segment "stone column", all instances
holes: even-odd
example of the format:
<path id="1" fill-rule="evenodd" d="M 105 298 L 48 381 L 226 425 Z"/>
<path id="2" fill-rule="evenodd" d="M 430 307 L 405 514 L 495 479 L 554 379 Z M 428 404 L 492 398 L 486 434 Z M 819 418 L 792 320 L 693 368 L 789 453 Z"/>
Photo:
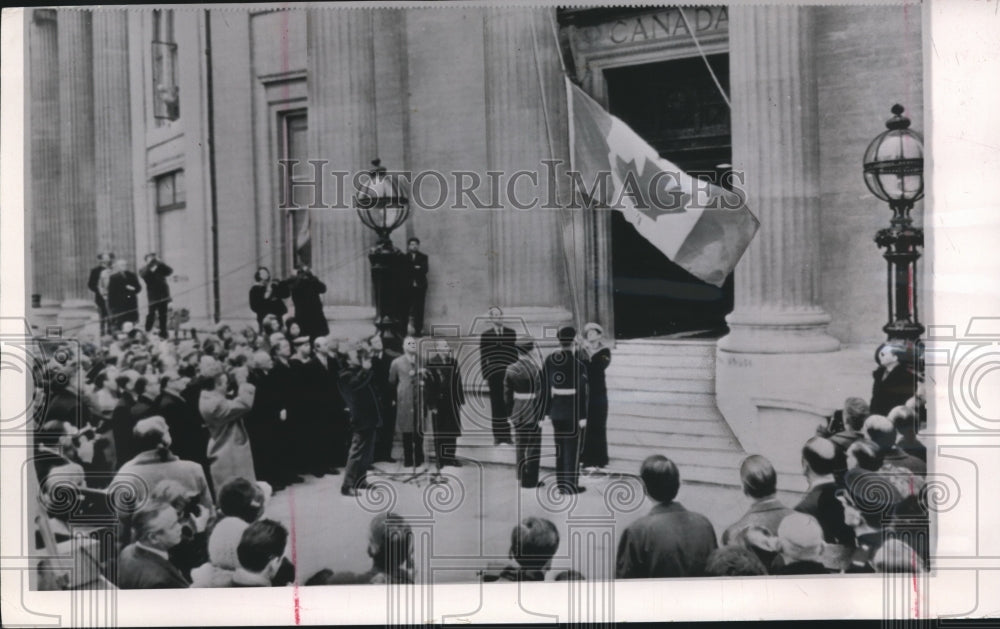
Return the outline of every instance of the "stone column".
<path id="1" fill-rule="evenodd" d="M 59 191 L 60 171 L 59 80 L 56 11 L 51 9 L 32 9 L 29 30 L 29 65 L 30 87 L 29 97 L 30 117 L 31 205 L 28 209 L 32 227 L 29 254 L 33 262 L 30 292 L 41 295 L 43 305 L 47 307 L 61 301 L 62 247 L 60 228 L 60 195 Z"/>
<path id="2" fill-rule="evenodd" d="M 549 184 L 541 160 L 567 157 L 560 153 L 565 127 L 565 120 L 559 112 L 560 105 L 564 108 L 564 90 L 547 14 L 542 10 L 500 8 L 487 10 L 485 20 L 486 116 L 488 169 L 503 172 L 498 198 L 504 209 L 494 212 L 493 231 L 493 264 L 491 270 L 495 299 L 502 307 L 552 307 L 565 305 L 566 265 L 559 227 L 560 212 L 541 208 L 549 197 Z M 518 170 L 538 173 L 537 186 L 524 176 L 512 188 L 505 185 Z M 549 127 L 554 147 L 549 146 L 543 102 L 548 106 Z M 515 205 L 532 203 L 531 209 L 517 209 Z M 534 50 L 538 46 L 537 66 Z"/>
<path id="3" fill-rule="evenodd" d="M 91 10 L 65 9 L 57 13 L 60 140 L 61 149 L 59 199 L 61 226 L 61 278 L 63 289 L 64 308 L 92 304 L 92 295 L 87 288 L 88 271 L 96 262 L 97 247 L 94 174 L 94 92 L 93 88 Z"/>
<path id="4" fill-rule="evenodd" d="M 351 177 L 356 171 L 370 167 L 370 162 L 377 154 L 373 15 L 371 11 L 308 9 L 307 28 L 309 110 L 308 133 L 309 159 L 326 160 L 323 192 L 327 206 L 346 203 L 347 208 L 310 211 L 313 248 L 313 271 L 328 286 L 325 304 L 347 308 L 351 313 L 346 318 L 373 315 L 371 279 L 367 253 L 376 236 L 364 226 L 351 206 L 353 193 Z M 332 171 L 345 171 L 352 174 L 337 181 L 328 174 Z"/>
<path id="5" fill-rule="evenodd" d="M 95 125 L 95 165 L 97 244 L 99 251 L 113 251 L 132 265 L 135 259 L 131 169 L 131 144 L 130 95 L 128 55 L 128 15 L 125 9 L 95 9 L 92 14 L 93 28 Z"/>
<path id="6" fill-rule="evenodd" d="M 745 187 L 751 207 L 760 220 L 761 228 L 736 269 L 735 310 L 726 318 L 732 332 L 718 342 L 720 350 L 747 353 L 791 353 L 836 351 L 840 343 L 825 332 L 830 318 L 819 305 L 820 232 L 819 227 L 819 141 L 812 23 L 813 9 L 788 6 L 735 6 L 730 8 L 730 77 L 732 108 L 732 137 L 734 170 L 745 173 Z"/>

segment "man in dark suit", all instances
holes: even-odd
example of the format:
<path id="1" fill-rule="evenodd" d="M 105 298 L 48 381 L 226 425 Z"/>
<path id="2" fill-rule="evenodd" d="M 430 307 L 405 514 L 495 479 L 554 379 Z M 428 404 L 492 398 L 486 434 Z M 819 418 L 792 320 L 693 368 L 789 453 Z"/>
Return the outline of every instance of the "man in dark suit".
<path id="1" fill-rule="evenodd" d="M 154 415 L 162 416 L 165 420 L 173 439 L 172 450 L 179 458 L 196 462 L 203 466 L 206 476 L 210 477 L 207 465 L 207 455 L 208 431 L 196 407 L 192 406 L 182 395 L 190 380 L 182 377 L 175 372 L 171 372 L 161 377 L 161 391 L 156 403 Z"/>
<path id="2" fill-rule="evenodd" d="M 167 338 L 167 311 L 170 300 L 170 292 L 167 279 L 173 272 L 171 267 L 157 259 L 157 253 L 150 253 L 145 256 L 145 266 L 141 269 L 139 274 L 146 283 L 148 304 L 148 311 L 145 323 L 145 330 L 148 332 L 152 330 L 154 322 L 158 317 L 158 327 L 161 338 Z"/>
<path id="3" fill-rule="evenodd" d="M 311 338 L 328 334 L 329 328 L 324 312 L 320 295 L 326 292 L 327 288 L 325 284 L 314 275 L 309 266 L 300 266 L 297 271 L 296 276 L 285 281 L 295 309 L 295 319 L 299 324 L 302 334 Z"/>
<path id="4" fill-rule="evenodd" d="M 342 494 L 348 496 L 356 496 L 358 491 L 368 488 L 366 474 L 373 460 L 376 430 L 382 424 L 380 402 L 373 382 L 372 359 L 360 341 L 348 352 L 348 363 L 341 372 L 339 380 L 340 390 L 350 410 L 353 436 L 341 489 Z"/>
<path id="5" fill-rule="evenodd" d="M 393 361 L 403 354 L 389 347 L 385 347 L 381 335 L 375 334 L 367 340 L 367 348 L 370 352 L 374 387 L 379 400 L 382 420 L 382 424 L 376 432 L 374 458 L 374 462 L 384 462 L 395 463 L 392 453 L 396 425 L 395 396 L 394 388 L 390 386 L 389 381 L 390 368 Z"/>
<path id="6" fill-rule="evenodd" d="M 809 490 L 795 508 L 796 511 L 813 516 L 820 524 L 823 530 L 824 539 L 827 543 L 851 546 L 855 545 L 855 535 L 852 527 L 846 524 L 843 505 L 835 495 L 840 488 L 834 475 L 837 470 L 846 468 L 846 455 L 831 441 L 822 437 L 813 437 L 807 441 L 802 450 L 802 457 L 804 473 L 809 483 Z"/>
<path id="7" fill-rule="evenodd" d="M 490 327 L 480 335 L 480 364 L 482 376 L 488 385 L 494 440 L 494 445 L 507 444 L 513 445 L 504 396 L 504 378 L 507 368 L 517 360 L 516 339 L 515 331 L 502 325 L 503 311 L 497 306 L 493 306 L 489 309 Z"/>
<path id="8" fill-rule="evenodd" d="M 746 530 L 752 527 L 761 527 L 776 536 L 778 527 L 784 517 L 794 512 L 776 498 L 776 473 L 771 463 L 762 455 L 751 455 L 745 459 L 741 466 L 740 474 L 744 494 L 754 501 L 745 515 L 723 532 L 722 545 L 739 543 Z"/>
<path id="9" fill-rule="evenodd" d="M 407 314 L 413 323 L 413 335 L 418 336 L 423 336 L 425 298 L 428 285 L 427 276 L 429 269 L 428 256 L 419 250 L 420 240 L 414 236 L 407 240 L 407 253 L 405 254 L 404 275 L 406 279 L 405 296 L 407 307 Z"/>
<path id="10" fill-rule="evenodd" d="M 110 313 L 106 298 L 107 283 L 106 278 L 110 275 L 110 271 L 114 257 L 114 253 L 102 253 L 98 255 L 99 264 L 91 269 L 89 274 L 88 285 L 89 290 L 94 293 L 96 305 L 100 314 L 100 332 L 102 336 L 109 333 L 113 330 L 110 324 Z M 102 275 L 105 276 L 102 282 Z"/>
<path id="11" fill-rule="evenodd" d="M 586 490 L 578 484 L 579 472 L 578 461 L 580 437 L 586 421 L 589 396 L 586 365 L 581 361 L 572 346 L 577 332 L 571 327 L 563 327 L 557 333 L 560 349 L 547 356 L 543 364 L 543 384 L 544 414 L 551 418 L 556 448 L 556 480 L 561 493 L 579 493 Z"/>
<path id="12" fill-rule="evenodd" d="M 127 270 L 127 262 L 123 259 L 116 259 L 112 267 L 113 271 L 108 280 L 108 305 L 112 319 L 112 328 L 117 330 L 126 322 L 136 323 L 139 319 L 137 295 L 142 289 L 138 278 L 135 273 Z"/>
<path id="13" fill-rule="evenodd" d="M 168 551 L 182 541 L 182 527 L 175 510 L 169 503 L 153 503 L 134 514 L 132 524 L 135 531 L 135 542 L 125 547 L 121 552 L 118 564 L 118 588 L 125 589 L 188 588 L 189 584 L 179 569 L 170 562 Z"/>
<path id="14" fill-rule="evenodd" d="M 325 468 L 328 473 L 335 474 L 339 473 L 338 466 L 344 465 L 346 461 L 348 431 L 345 402 L 338 386 L 340 365 L 332 340 L 327 336 L 316 337 L 313 343 L 313 358 L 316 393 L 315 406 L 318 421 L 316 427 L 318 465 Z"/>
<path id="15" fill-rule="evenodd" d="M 616 578 L 653 578 L 702 576 L 708 557 L 717 547 L 714 529 L 709 520 L 702 515 L 688 511 L 680 504 L 674 501 L 680 486 L 679 472 L 673 462 L 661 455 L 652 455 L 643 461 L 640 473 L 647 495 L 658 503 L 650 512 L 627 527 L 619 541 L 616 565 Z"/>

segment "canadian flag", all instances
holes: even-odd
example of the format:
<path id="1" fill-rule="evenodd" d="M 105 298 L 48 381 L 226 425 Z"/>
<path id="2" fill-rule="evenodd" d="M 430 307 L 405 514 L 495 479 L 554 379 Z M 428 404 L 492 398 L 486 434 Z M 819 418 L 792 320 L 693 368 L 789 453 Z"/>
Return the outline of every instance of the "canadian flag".
<path id="1" fill-rule="evenodd" d="M 567 79 L 566 83 L 572 119 L 570 136 L 574 170 L 579 173 L 585 186 L 594 192 L 593 203 L 620 211 L 639 233 L 671 260 L 705 282 L 721 286 L 732 271 L 759 228 L 759 222 L 748 208 L 743 195 L 697 179 L 663 158 L 629 126 L 606 111 L 582 90 Z M 604 180 L 610 185 L 593 185 Z"/>

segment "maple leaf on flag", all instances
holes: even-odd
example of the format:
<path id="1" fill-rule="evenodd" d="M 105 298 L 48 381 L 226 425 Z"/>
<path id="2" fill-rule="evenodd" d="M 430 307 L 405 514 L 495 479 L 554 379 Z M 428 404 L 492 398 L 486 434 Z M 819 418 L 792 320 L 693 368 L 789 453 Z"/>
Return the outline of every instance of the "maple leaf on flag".
<path id="1" fill-rule="evenodd" d="M 664 170 L 651 160 L 643 158 L 643 169 L 639 171 L 635 159 L 625 160 L 616 154 L 616 173 L 622 183 L 619 198 L 626 195 L 631 197 L 635 209 L 655 221 L 662 214 L 685 213 L 685 208 L 691 197 L 683 192 L 675 175 Z"/>

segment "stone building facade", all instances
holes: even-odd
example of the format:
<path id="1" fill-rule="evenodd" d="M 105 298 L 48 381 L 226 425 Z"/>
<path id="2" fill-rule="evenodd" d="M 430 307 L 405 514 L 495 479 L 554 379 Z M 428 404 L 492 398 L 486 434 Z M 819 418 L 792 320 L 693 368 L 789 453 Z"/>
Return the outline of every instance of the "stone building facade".
<path id="1" fill-rule="evenodd" d="M 373 313 L 367 253 L 375 238 L 351 211 L 279 211 L 282 194 L 305 194 L 314 174 L 304 160 L 325 159 L 325 191 L 338 185 L 330 170 L 355 172 L 377 156 L 392 169 L 424 172 L 539 170 L 541 159 L 570 160 L 564 69 L 612 113 L 626 112 L 644 93 L 622 73 L 630 69 L 670 85 L 671 76 L 694 72 L 711 58 L 731 104 L 714 134 L 718 145 L 690 146 L 727 151 L 762 227 L 728 284 L 727 333 L 718 340 L 714 380 L 718 406 L 746 451 L 764 451 L 774 435 L 811 432 L 815 420 L 851 394 L 866 396 L 885 313 L 885 264 L 871 238 L 888 222 L 889 210 L 866 191 L 861 175 L 861 156 L 896 101 L 904 104 L 917 129 L 922 129 L 921 15 L 911 7 L 714 7 L 579 10 L 463 8 L 355 10 L 319 9 L 34 9 L 26 22 L 30 81 L 27 184 L 32 240 L 28 269 L 35 319 L 75 329 L 94 317 L 85 277 L 100 250 L 113 250 L 135 269 L 146 251 L 155 251 L 176 270 L 171 285 L 175 306 L 189 308 L 193 322 L 251 320 L 246 296 L 258 264 L 284 276 L 302 254 L 329 287 L 324 300 L 335 335 L 368 330 Z M 452 187 L 441 209 L 426 209 L 414 198 L 411 218 L 393 235 L 398 245 L 414 234 L 432 258 L 427 323 L 465 328 L 495 302 L 536 328 L 595 319 L 622 338 L 614 307 L 625 281 L 614 269 L 625 264 L 610 212 L 522 212 L 511 209 L 506 188 L 499 191 L 501 210 L 459 210 Z M 662 109 L 694 118 L 709 108 L 694 89 Z M 573 194 L 565 178 L 541 180 L 538 189 L 566 204 Z M 669 131 L 671 121 L 647 98 L 648 117 Z M 276 166 L 281 158 L 303 162 L 289 173 Z M 781 465 L 794 470 L 795 455 Z"/>

